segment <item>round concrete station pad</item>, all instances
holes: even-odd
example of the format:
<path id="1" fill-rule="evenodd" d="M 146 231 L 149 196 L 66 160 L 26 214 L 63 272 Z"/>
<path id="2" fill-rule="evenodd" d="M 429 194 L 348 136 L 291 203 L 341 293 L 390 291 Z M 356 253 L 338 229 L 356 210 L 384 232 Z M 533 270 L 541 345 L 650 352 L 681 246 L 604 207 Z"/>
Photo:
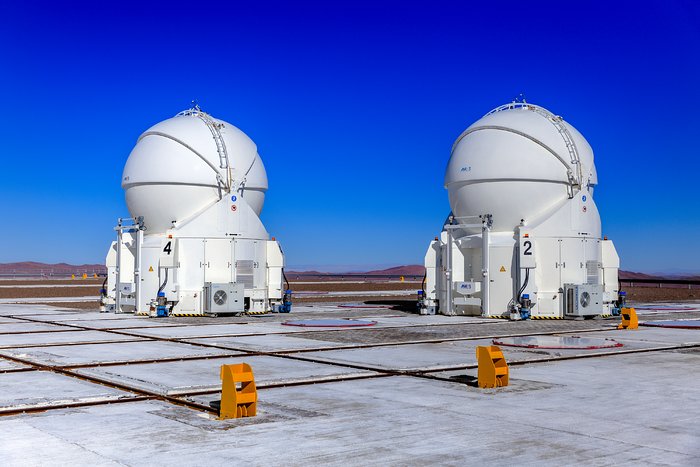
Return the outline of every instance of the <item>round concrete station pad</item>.
<path id="1" fill-rule="evenodd" d="M 596 349 L 622 347 L 622 344 L 612 339 L 604 338 L 590 338 L 574 336 L 525 336 L 521 337 L 514 337 L 493 339 L 494 345 L 517 347 L 547 349 Z"/>

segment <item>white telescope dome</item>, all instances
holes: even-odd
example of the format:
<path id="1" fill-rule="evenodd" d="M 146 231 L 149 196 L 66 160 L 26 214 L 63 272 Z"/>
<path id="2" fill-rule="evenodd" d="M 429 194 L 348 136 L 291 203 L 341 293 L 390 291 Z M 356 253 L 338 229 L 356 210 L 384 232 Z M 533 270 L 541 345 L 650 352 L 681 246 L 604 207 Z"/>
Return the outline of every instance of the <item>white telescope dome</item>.
<path id="1" fill-rule="evenodd" d="M 592 195 L 592 188 L 597 182 L 592 149 L 585 139 L 575 128 L 542 107 L 525 103 L 512 103 L 494 109 L 465 130 L 454 143 L 444 179 L 452 211 L 457 218 L 493 214 L 493 231 L 511 231 L 523 218 L 527 221 L 547 215 L 583 189 Z"/>
<path id="2" fill-rule="evenodd" d="M 125 165 L 122 180 L 128 210 L 133 217 L 143 216 L 148 233 L 161 233 L 172 227 L 173 223 L 182 221 L 205 209 L 224 196 L 240 196 L 249 204 L 257 215 L 261 213 L 268 184 L 266 172 L 254 142 L 236 127 L 224 121 L 215 119 L 195 107 L 155 125 L 140 136 Z"/>

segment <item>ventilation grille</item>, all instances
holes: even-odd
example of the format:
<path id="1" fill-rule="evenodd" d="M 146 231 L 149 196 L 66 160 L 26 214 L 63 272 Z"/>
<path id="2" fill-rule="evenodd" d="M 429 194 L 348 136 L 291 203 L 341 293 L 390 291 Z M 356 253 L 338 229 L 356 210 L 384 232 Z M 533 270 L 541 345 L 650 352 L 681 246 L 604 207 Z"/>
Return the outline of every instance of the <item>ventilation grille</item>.
<path id="1" fill-rule="evenodd" d="M 597 261 L 586 261 L 587 284 L 596 285 L 600 283 L 599 278 L 601 263 Z"/>
<path id="2" fill-rule="evenodd" d="M 250 289 L 254 288 L 254 270 L 255 262 L 252 260 L 237 260 L 236 263 L 236 282 L 243 284 L 246 289 Z"/>

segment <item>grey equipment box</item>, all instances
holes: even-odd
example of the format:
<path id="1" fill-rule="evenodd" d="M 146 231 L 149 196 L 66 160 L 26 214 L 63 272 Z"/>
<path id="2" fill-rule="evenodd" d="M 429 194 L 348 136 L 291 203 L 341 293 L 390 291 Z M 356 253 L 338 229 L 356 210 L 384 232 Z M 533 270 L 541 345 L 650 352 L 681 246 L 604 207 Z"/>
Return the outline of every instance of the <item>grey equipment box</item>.
<path id="1" fill-rule="evenodd" d="M 568 317 L 582 317 L 599 315 L 603 313 L 603 285 L 593 284 L 564 284 L 564 315 Z"/>
<path id="2" fill-rule="evenodd" d="M 240 283 L 214 283 L 206 282 L 204 289 L 204 310 L 206 314 L 214 315 L 240 313 L 244 312 L 244 284 Z"/>

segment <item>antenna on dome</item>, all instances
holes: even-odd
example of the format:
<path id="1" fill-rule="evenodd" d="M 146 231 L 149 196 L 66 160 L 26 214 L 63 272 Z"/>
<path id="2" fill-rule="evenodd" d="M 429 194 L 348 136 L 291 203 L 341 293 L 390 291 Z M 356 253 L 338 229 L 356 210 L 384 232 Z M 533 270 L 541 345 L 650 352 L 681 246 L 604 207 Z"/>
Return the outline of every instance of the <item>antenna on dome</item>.
<path id="1" fill-rule="evenodd" d="M 523 92 L 521 92 L 514 98 L 513 103 L 523 103 L 523 104 L 527 103 L 526 100 L 525 96 Z"/>

